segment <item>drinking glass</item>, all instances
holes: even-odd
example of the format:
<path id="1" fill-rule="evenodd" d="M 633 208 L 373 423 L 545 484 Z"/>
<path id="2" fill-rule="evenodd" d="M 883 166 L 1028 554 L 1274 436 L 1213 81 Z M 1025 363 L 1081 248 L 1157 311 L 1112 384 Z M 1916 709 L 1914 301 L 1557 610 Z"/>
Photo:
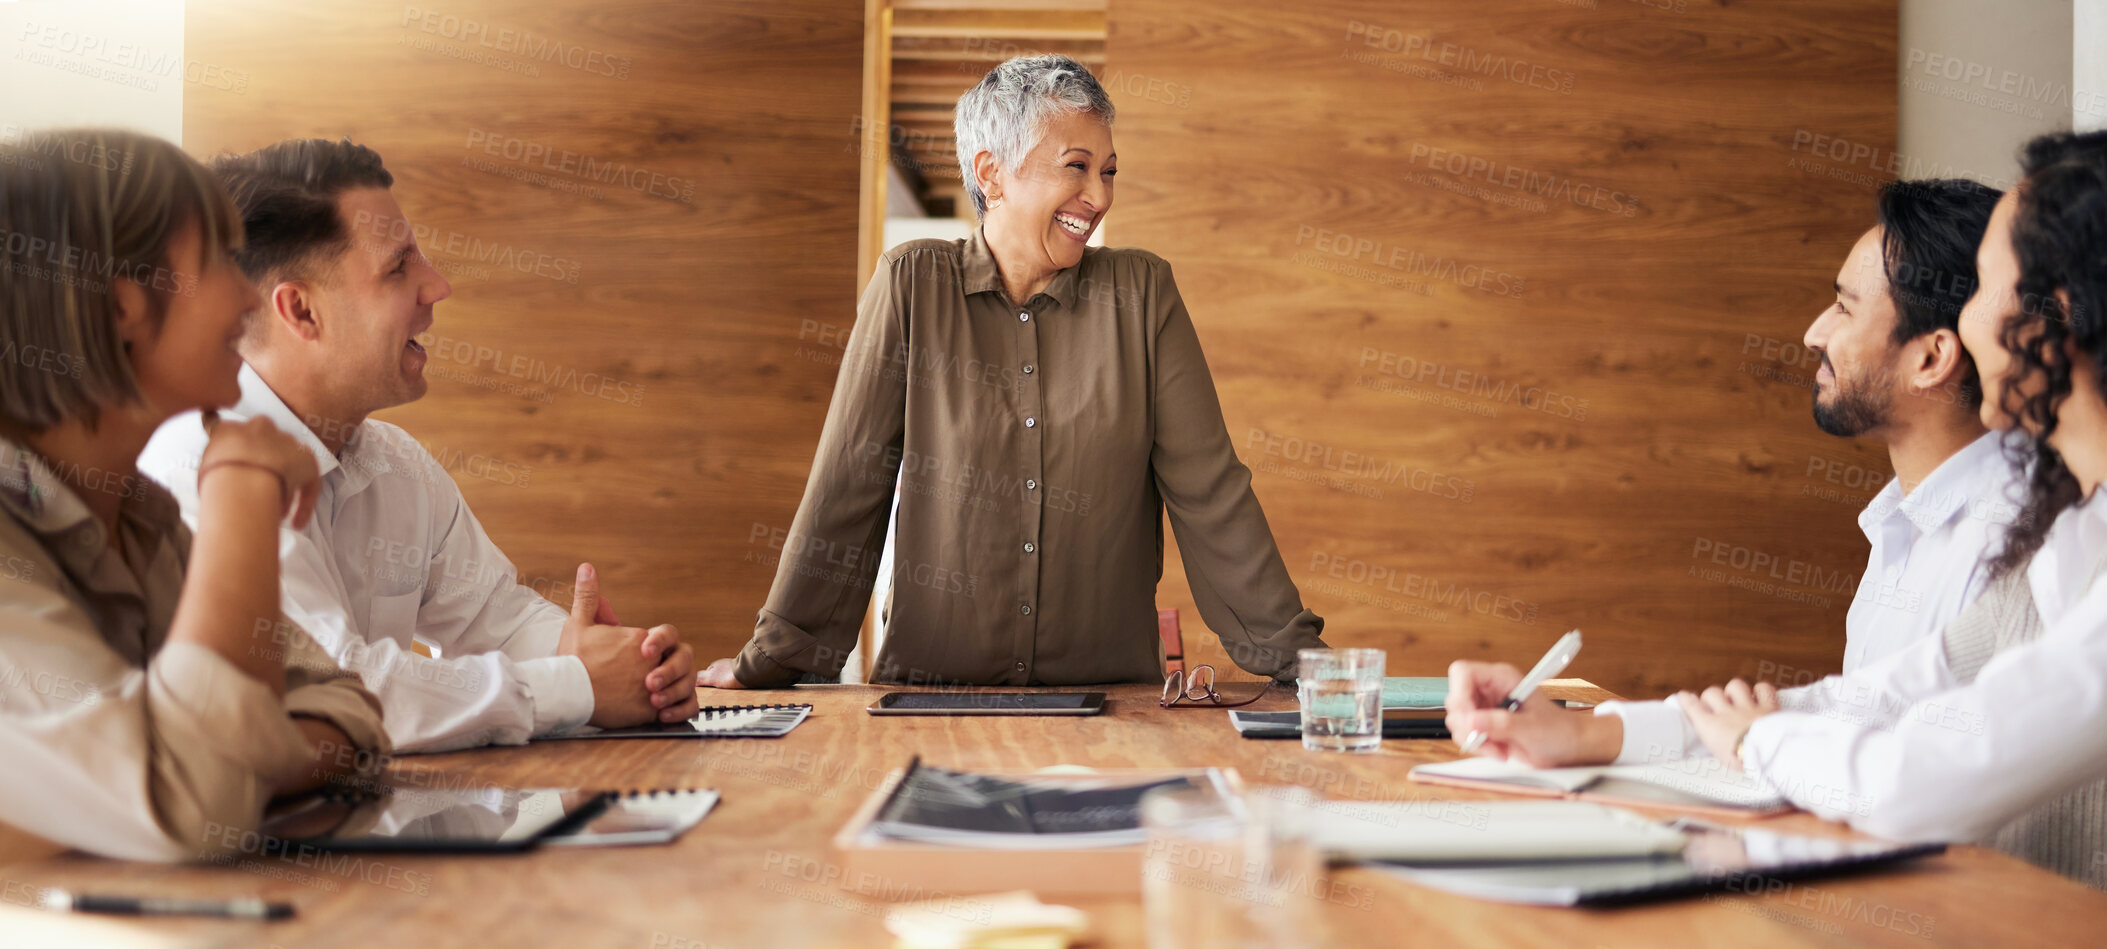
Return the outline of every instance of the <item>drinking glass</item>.
<path id="1" fill-rule="evenodd" d="M 1147 943 L 1150 949 L 1272 949 L 1323 944 L 1318 903 L 1324 891 L 1321 859 L 1310 838 L 1316 796 L 1304 787 L 1264 787 L 1240 797 L 1222 794 L 1212 787 L 1162 789 L 1148 793 L 1141 803 L 1142 821 L 1148 837 L 1143 873 L 1143 896 Z"/>
<path id="2" fill-rule="evenodd" d="M 1353 648 L 1349 649 L 1305 649 L 1298 652 L 1298 684 L 1303 746 L 1310 750 L 1362 753 L 1378 751 L 1381 740 L 1381 698 L 1386 654 L 1380 649 Z"/>

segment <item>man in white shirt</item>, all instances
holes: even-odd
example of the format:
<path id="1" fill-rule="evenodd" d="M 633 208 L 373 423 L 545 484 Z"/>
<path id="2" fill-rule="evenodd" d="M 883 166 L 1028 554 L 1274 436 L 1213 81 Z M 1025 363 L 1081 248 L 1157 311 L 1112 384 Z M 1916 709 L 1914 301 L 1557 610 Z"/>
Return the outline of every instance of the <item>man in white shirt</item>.
<path id="1" fill-rule="evenodd" d="M 1985 559 L 2018 511 L 2021 478 L 2005 457 L 2000 434 L 1986 430 L 1978 414 L 1980 391 L 1956 329 L 1960 311 L 1976 283 L 1974 256 L 1999 192 L 1967 180 L 1893 182 L 1879 194 L 1878 223 L 1859 239 L 1835 279 L 1836 300 L 1811 323 L 1803 342 L 1820 356 L 1812 414 L 1823 432 L 1841 437 L 1874 437 L 1886 442 L 1896 475 L 1860 514 L 1859 524 L 1873 547 L 1847 619 L 1844 670 L 1850 674 L 1930 640 L 1981 594 L 1991 574 Z M 1677 700 L 1604 703 L 1595 716 L 1513 716 L 1485 710 L 1504 699 L 1511 666 L 1459 661 L 1451 667 L 1451 729 L 1466 735 L 1471 713 L 1500 719 L 1486 746 L 1491 753 L 1539 765 L 1594 763 L 1655 763 L 1700 752 L 1700 739 Z M 1824 694 L 1811 686 L 1783 691 L 1789 702 L 1821 703 Z"/>
<path id="2" fill-rule="evenodd" d="M 1681 699 L 1710 754 L 1752 774 L 1799 806 L 1881 836 L 1904 840 L 1978 841 L 2107 890 L 2107 636 L 2107 509 L 2098 496 L 2107 478 L 2107 392 L 2103 392 L 2102 289 L 2107 282 L 2107 240 L 2098 224 L 2107 192 L 2107 131 L 2040 136 L 2021 150 L 2022 186 L 1999 203 L 1980 248 L 1982 290 L 1969 302 L 1959 327 L 1983 375 L 1985 422 L 2026 433 L 2039 460 L 2024 509 L 1994 563 L 2003 573 L 1978 605 L 1942 634 L 1856 674 L 1824 680 L 1825 691 L 1866 714 L 1854 719 L 1822 713 L 1738 681 Z"/>
<path id="3" fill-rule="evenodd" d="M 401 428 L 367 418 L 374 411 L 414 401 L 426 392 L 425 352 L 415 338 L 433 323 L 433 306 L 452 290 L 424 258 L 390 189 L 394 181 L 376 153 L 362 146 L 316 139 L 289 141 L 211 163 L 243 214 L 247 241 L 238 259 L 265 299 L 242 337 L 241 402 L 223 418 L 267 417 L 314 452 L 322 472 L 321 496 L 308 527 L 282 536 L 283 610 L 382 700 L 386 728 L 398 751 L 433 751 L 522 741 L 587 725 L 610 727 L 686 719 L 696 711 L 691 654 L 672 626 L 620 627 L 590 565 L 581 563 L 570 613 L 517 582 L 513 566 L 487 536 L 443 466 Z M 188 517 L 196 512 L 195 467 L 207 439 L 195 413 L 170 420 L 141 456 L 141 469 L 173 490 Z M 413 651 L 413 640 L 434 648 L 432 657 Z"/>

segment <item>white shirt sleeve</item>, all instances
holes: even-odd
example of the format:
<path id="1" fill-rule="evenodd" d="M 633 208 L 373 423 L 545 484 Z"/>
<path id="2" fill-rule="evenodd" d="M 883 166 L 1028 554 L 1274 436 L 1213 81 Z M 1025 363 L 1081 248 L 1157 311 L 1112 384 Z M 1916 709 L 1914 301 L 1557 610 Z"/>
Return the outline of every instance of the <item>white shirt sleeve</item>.
<path id="1" fill-rule="evenodd" d="M 356 628 L 334 558 L 314 539 L 315 524 L 302 532 L 283 531 L 281 539 L 283 597 L 286 616 L 302 627 L 346 670 L 358 673 L 381 701 L 388 735 L 399 752 L 444 751 L 490 744 L 520 744 L 535 736 L 580 725 L 591 715 L 591 689 L 582 663 L 574 657 L 552 655 L 563 615 L 535 624 L 515 623 L 511 630 L 526 639 L 545 639 L 548 647 L 535 659 L 516 659 L 506 651 L 475 651 L 462 636 L 426 636 L 421 611 L 403 610 L 399 617 L 383 617 L 385 599 L 375 601 L 373 622 L 397 620 L 417 624 L 416 634 L 440 645 L 441 657 L 426 657 L 402 646 L 384 629 L 367 634 Z M 509 617 L 526 619 L 516 610 Z"/>
<path id="2" fill-rule="evenodd" d="M 1743 742 L 1742 764 L 1801 807 L 1827 818 L 1846 820 L 1864 831 L 1897 840 L 1976 841 L 2034 806 L 2107 771 L 2107 588 L 2103 587 L 2036 641 L 2001 652 L 1967 686 L 1958 686 L 1944 669 L 1942 642 L 1924 641 L 1874 667 L 1888 670 L 1884 691 L 1842 695 L 1844 714 L 1824 714 L 1821 710 L 1780 712 L 1758 719 Z"/>
<path id="3" fill-rule="evenodd" d="M 1702 744 L 1675 700 L 1671 698 L 1649 701 L 1614 701 L 1602 703 L 1595 710 L 1596 715 L 1614 715 L 1622 719 L 1623 735 L 1621 750 L 1613 763 L 1619 765 L 1656 764 L 1704 754 Z"/>
<path id="4" fill-rule="evenodd" d="M 1922 637 L 1905 649 L 1850 674 L 1830 676 L 1809 685 L 1779 690 L 1781 710 L 1873 728 L 1892 723 L 1909 703 L 1909 697 L 1940 693 L 1958 684 L 1944 661 L 1943 641 L 1939 636 Z M 1657 701 L 1605 702 L 1596 711 L 1597 715 L 1615 714 L 1624 720 L 1623 744 L 1614 764 L 1655 764 L 1709 754 L 1677 702 L 1672 698 Z"/>
<path id="5" fill-rule="evenodd" d="M 281 530 L 282 605 L 287 618 L 303 628 L 344 670 L 356 672 L 382 701 L 387 732 L 399 752 L 430 752 L 494 744 L 514 744 L 586 723 L 594 702 L 585 666 L 575 657 L 555 654 L 566 612 L 517 583 L 514 568 L 477 523 L 448 472 L 404 432 L 380 425 L 367 434 L 390 465 L 405 465 L 404 473 L 377 478 L 365 490 L 399 497 L 408 491 L 424 495 L 399 504 L 380 499 L 388 539 L 424 555 L 422 595 L 366 596 L 368 602 L 354 604 L 342 571 L 360 568 L 357 551 L 334 544 L 326 510 L 320 510 L 303 531 Z M 142 469 L 168 487 L 182 505 L 186 520 L 195 519 L 196 459 L 206 445 L 201 429 L 181 419 L 165 425 L 142 455 Z M 416 638 L 438 647 L 439 657 L 422 656 L 404 644 Z M 433 511 L 429 523 L 411 511 Z"/>

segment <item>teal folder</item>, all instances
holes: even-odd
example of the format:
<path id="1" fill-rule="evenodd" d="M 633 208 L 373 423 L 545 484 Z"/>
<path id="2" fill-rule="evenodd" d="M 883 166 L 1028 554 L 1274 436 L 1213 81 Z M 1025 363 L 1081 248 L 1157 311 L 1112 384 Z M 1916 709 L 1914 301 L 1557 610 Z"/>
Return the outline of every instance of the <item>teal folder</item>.
<path id="1" fill-rule="evenodd" d="M 1384 677 L 1381 703 L 1383 708 L 1437 708 L 1443 706 L 1448 692 L 1448 681 L 1446 677 Z"/>

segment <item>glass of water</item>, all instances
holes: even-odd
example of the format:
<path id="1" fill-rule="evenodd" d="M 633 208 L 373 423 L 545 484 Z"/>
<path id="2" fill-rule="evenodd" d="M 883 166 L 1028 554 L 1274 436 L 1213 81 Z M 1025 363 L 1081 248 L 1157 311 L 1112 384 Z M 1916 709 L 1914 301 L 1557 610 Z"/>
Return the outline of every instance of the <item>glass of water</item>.
<path id="1" fill-rule="evenodd" d="M 1303 649 L 1298 652 L 1298 684 L 1303 746 L 1312 751 L 1375 752 L 1381 743 L 1381 694 L 1385 669 L 1385 653 L 1380 649 L 1351 648 L 1347 649 Z"/>
<path id="2" fill-rule="evenodd" d="M 1151 790 L 1141 801 L 1141 815 L 1148 837 L 1143 870 L 1143 905 L 1148 949 L 1274 949 L 1327 944 L 1320 907 L 1326 888 L 1321 857 L 1310 836 L 1317 797 L 1305 787 L 1262 787 L 1238 797 L 1204 787 Z"/>

